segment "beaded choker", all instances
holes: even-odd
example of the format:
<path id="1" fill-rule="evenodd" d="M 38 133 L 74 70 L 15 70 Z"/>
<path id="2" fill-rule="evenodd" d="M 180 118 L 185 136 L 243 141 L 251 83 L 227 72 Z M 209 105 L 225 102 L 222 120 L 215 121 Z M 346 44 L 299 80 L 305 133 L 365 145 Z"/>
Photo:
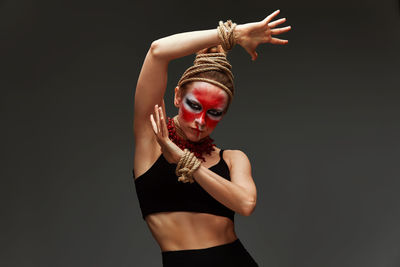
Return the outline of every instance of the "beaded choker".
<path id="1" fill-rule="evenodd" d="M 173 118 L 168 117 L 168 124 L 167 126 L 170 140 L 174 142 L 177 146 L 183 150 L 186 148 L 193 152 L 198 159 L 205 161 L 205 158 L 202 156 L 204 152 L 209 155 L 214 151 L 215 144 L 213 144 L 213 139 L 208 136 L 204 138 L 198 142 L 194 142 L 187 139 L 177 132 L 183 133 L 181 129 L 175 123 Z"/>

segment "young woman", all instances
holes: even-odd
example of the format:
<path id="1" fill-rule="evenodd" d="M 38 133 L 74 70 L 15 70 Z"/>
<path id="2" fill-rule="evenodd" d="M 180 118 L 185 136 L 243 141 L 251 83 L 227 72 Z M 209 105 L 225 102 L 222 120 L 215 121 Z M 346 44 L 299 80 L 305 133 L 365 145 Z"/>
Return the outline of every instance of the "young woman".
<path id="1" fill-rule="evenodd" d="M 135 95 L 134 120 L 134 134 L 135 140 L 134 167 L 135 185 L 143 217 L 160 248 L 164 267 L 197 266 L 258 266 L 235 234 L 234 223 L 234 214 L 238 213 L 244 216 L 250 216 L 256 205 L 256 189 L 251 173 L 251 165 L 246 155 L 238 150 L 223 150 L 217 147 L 209 136 L 227 111 L 234 94 L 233 75 L 225 54 L 236 44 L 241 45 L 255 61 L 258 55 L 255 50 L 260 43 L 287 44 L 287 40 L 278 39 L 272 36 L 289 31 L 291 27 L 275 28 L 285 22 L 285 18 L 271 21 L 279 13 L 279 9 L 261 21 L 239 25 L 229 21 L 222 23 L 215 29 L 188 32 L 176 34 L 154 41 L 147 53 L 138 80 Z M 175 89 L 174 105 L 179 109 L 178 115 L 172 119 L 166 117 L 163 99 L 167 83 L 168 64 L 171 60 L 186 56 L 197 53 L 196 59 L 193 66 L 186 70 Z"/>

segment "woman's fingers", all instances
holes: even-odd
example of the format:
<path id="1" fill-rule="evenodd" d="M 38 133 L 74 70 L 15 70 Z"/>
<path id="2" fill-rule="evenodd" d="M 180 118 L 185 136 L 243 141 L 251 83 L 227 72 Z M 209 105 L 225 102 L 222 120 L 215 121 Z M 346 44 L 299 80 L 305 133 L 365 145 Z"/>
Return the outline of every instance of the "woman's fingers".
<path id="1" fill-rule="evenodd" d="M 286 20 L 286 18 L 283 18 L 279 19 L 275 21 L 268 23 L 269 28 L 271 28 L 271 29 L 275 27 L 280 24 L 284 23 Z"/>
<path id="2" fill-rule="evenodd" d="M 291 29 L 291 26 L 289 26 L 285 27 L 276 29 L 272 29 L 270 30 L 271 34 L 278 35 L 276 34 L 281 34 L 287 32 Z"/>
<path id="3" fill-rule="evenodd" d="M 158 107 L 157 112 L 158 112 L 160 127 L 159 129 L 161 134 L 161 138 L 162 137 L 166 136 L 164 134 L 165 132 L 163 126 L 163 117 L 164 119 L 162 112 L 162 108 L 160 107 Z"/>
<path id="4" fill-rule="evenodd" d="M 253 61 L 255 61 L 257 59 L 258 55 L 258 54 L 254 48 L 246 47 L 245 50 L 250 54 L 252 62 Z"/>
<path id="5" fill-rule="evenodd" d="M 154 118 L 153 114 L 150 115 L 150 120 L 152 125 L 153 131 L 156 133 L 154 134 L 158 134 L 158 129 L 155 121 Z"/>
<path id="6" fill-rule="evenodd" d="M 278 13 L 279 15 L 280 10 L 277 10 L 275 11 L 264 19 L 263 22 L 265 22 L 267 25 Z"/>
<path id="7" fill-rule="evenodd" d="M 168 129 L 166 124 L 164 112 L 162 107 L 160 107 L 157 105 L 155 105 L 155 108 L 154 115 L 155 113 L 154 117 L 152 113 L 150 116 L 150 118 L 152 125 L 154 131 L 159 138 L 167 137 L 169 136 Z"/>
<path id="8" fill-rule="evenodd" d="M 164 116 L 165 112 L 163 112 L 163 110 L 160 106 L 160 112 L 161 126 L 161 130 L 163 137 L 167 137 L 169 136 L 168 129 L 166 123 L 165 117 Z"/>
<path id="9" fill-rule="evenodd" d="M 160 123 L 160 116 L 159 109 L 158 105 L 155 105 L 154 110 L 154 115 L 152 114 L 150 115 L 150 119 L 152 126 L 153 130 L 157 136 L 161 132 L 162 135 Z"/>
<path id="10" fill-rule="evenodd" d="M 154 110 L 156 124 L 157 126 L 158 131 L 159 133 L 161 128 L 160 125 L 160 118 L 158 109 L 158 105 L 155 105 Z"/>
<path id="11" fill-rule="evenodd" d="M 165 103 L 163 98 L 162 100 L 162 107 L 164 118 L 168 117 L 166 115 Z"/>
<path id="12" fill-rule="evenodd" d="M 278 39 L 280 38 L 273 38 L 275 37 L 271 38 L 270 43 L 275 44 L 287 44 L 288 42 L 288 40 Z"/>
<path id="13" fill-rule="evenodd" d="M 167 119 L 165 105 L 164 99 L 162 99 L 162 114 L 161 112 L 162 116 L 161 120 L 162 124 L 161 124 L 163 131 L 164 129 L 164 134 L 163 132 L 164 137 L 169 137 L 169 134 L 168 129 L 166 123 L 166 117 Z"/>

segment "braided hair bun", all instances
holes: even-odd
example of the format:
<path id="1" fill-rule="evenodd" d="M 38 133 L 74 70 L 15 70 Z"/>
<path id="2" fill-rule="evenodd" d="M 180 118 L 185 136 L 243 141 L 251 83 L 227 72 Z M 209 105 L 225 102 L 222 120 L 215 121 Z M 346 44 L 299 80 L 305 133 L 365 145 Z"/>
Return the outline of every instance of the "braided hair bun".
<path id="1" fill-rule="evenodd" d="M 188 68 L 183 74 L 181 78 L 178 83 L 179 88 L 182 97 L 184 95 L 186 90 L 189 83 L 195 81 L 203 81 L 211 83 L 221 88 L 227 93 L 229 98 L 227 107 L 225 111 L 226 112 L 232 100 L 234 93 L 234 83 L 233 79 L 234 77 L 231 71 L 232 67 L 226 58 L 227 52 L 223 49 L 221 45 L 207 48 L 201 50 L 196 53 L 196 57 L 194 61 L 194 65 Z"/>

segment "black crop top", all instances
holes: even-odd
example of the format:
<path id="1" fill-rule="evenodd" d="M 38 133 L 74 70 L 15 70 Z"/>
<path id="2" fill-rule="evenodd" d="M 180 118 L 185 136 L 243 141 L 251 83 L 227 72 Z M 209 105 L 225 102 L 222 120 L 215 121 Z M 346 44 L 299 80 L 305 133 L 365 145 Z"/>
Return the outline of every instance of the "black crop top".
<path id="1" fill-rule="evenodd" d="M 215 199 L 196 182 L 192 183 L 185 183 L 179 182 L 175 172 L 177 164 L 170 164 L 164 157 L 162 153 L 154 164 L 146 172 L 135 179 L 135 187 L 141 210 L 143 219 L 149 214 L 167 211 L 189 211 L 207 213 L 227 217 L 233 221 L 235 212 L 222 204 Z M 222 156 L 223 152 L 222 148 L 219 154 L 220 158 L 219 162 L 211 167 L 209 169 L 230 181 L 230 175 L 228 166 Z"/>

